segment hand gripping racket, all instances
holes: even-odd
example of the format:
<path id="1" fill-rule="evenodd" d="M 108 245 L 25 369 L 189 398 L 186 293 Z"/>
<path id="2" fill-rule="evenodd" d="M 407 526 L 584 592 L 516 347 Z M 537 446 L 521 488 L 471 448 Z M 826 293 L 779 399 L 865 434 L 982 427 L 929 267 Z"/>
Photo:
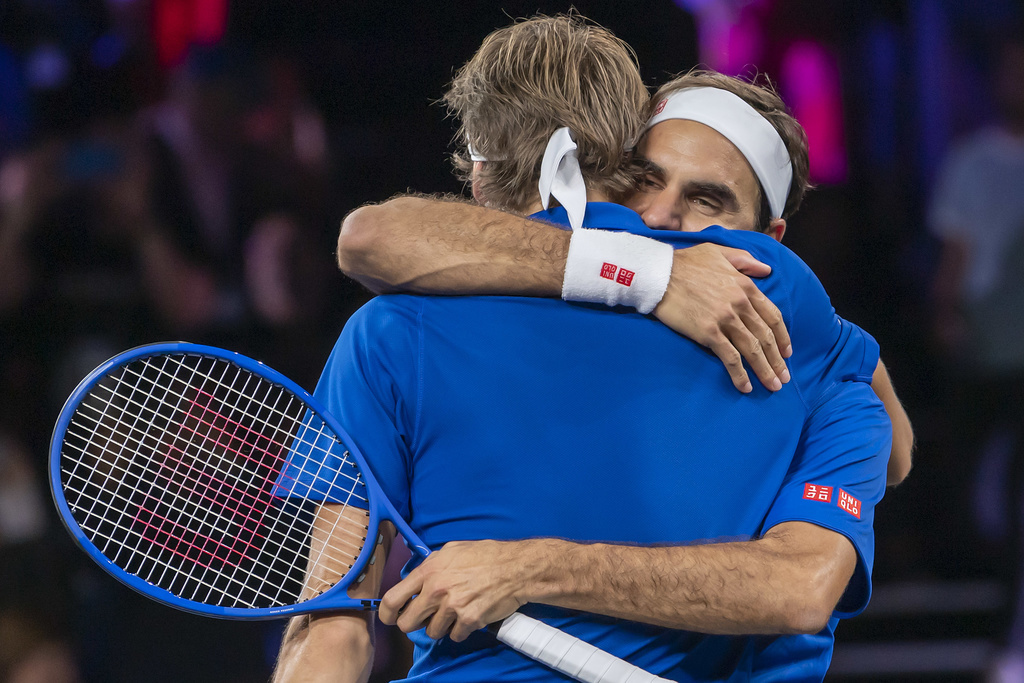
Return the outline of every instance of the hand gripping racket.
<path id="1" fill-rule="evenodd" d="M 375 610 L 380 601 L 349 598 L 348 588 L 360 578 L 374 554 L 381 521 L 391 521 L 419 557 L 430 552 L 385 497 L 353 441 L 315 399 L 283 375 L 252 359 L 218 348 L 170 342 L 131 349 L 100 365 L 81 382 L 60 413 L 50 447 L 50 484 L 64 524 L 81 548 L 111 575 L 149 598 L 191 613 L 230 619 L 261 619 L 290 616 L 320 610 Z M 490 628 L 504 644 L 569 676 L 588 683 L 644 683 L 664 680 L 540 621 L 517 613 Z M 347 509 L 368 510 L 357 522 L 343 512 Z"/>

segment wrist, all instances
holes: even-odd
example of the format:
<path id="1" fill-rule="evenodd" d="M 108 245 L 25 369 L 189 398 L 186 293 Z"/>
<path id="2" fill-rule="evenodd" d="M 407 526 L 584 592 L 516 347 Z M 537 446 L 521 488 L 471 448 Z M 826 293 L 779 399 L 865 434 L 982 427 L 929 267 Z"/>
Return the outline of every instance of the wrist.
<path id="1" fill-rule="evenodd" d="M 586 572 L 588 551 L 598 546 L 550 538 L 526 540 L 526 546 L 520 549 L 519 555 L 521 559 L 524 578 L 521 594 L 515 595 L 520 603 L 532 602 L 566 607 L 570 607 L 574 599 L 579 600 L 582 593 L 587 592 L 587 579 Z"/>
<path id="2" fill-rule="evenodd" d="M 628 233 L 591 229 L 576 229 L 572 234 L 569 245 L 562 290 L 562 298 L 568 301 L 584 301 L 612 306 L 621 305 L 631 306 L 641 313 L 647 314 L 654 310 L 665 294 L 671 275 L 674 250 L 671 246 L 652 239 Z"/>

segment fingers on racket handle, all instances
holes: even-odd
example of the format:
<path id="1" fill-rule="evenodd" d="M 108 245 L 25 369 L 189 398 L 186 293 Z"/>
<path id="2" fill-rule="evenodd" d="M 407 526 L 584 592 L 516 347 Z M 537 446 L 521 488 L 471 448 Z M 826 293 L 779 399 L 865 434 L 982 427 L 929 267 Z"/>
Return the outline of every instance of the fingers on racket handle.
<path id="1" fill-rule="evenodd" d="M 584 683 L 649 683 L 666 680 L 649 673 L 573 636 L 537 620 L 519 613 L 515 613 L 503 621 L 497 633 L 498 640 L 518 651 L 556 670 Z"/>

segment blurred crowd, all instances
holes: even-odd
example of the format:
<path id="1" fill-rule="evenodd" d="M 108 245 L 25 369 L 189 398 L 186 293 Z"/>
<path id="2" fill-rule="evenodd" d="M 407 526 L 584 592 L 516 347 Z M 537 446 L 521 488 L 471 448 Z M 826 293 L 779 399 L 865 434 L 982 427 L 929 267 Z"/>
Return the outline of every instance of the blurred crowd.
<path id="1" fill-rule="evenodd" d="M 179 63 L 161 71 L 124 47 L 116 63 L 102 64 L 55 38 L 47 50 L 24 50 L 18 36 L 5 35 L 0 55 L 25 66 L 3 78 L 4 99 L 27 104 L 0 120 L 0 552 L 0 681 L 188 680 L 187 670 L 158 652 L 176 649 L 181 659 L 207 660 L 211 680 L 265 680 L 273 630 L 259 624 L 219 629 L 154 608 L 109 587 L 65 540 L 47 496 L 46 454 L 54 417 L 78 381 L 93 367 L 119 351 L 147 342 L 185 340 L 227 347 L 259 358 L 310 388 L 341 324 L 363 295 L 339 277 L 333 263 L 333 239 L 340 216 L 328 196 L 329 144 L 323 117 L 310 102 L 301 71 L 290 57 L 274 54 L 254 56 L 230 45 L 197 46 Z M 20 19 L 44 35 L 64 30 L 64 5 L 23 4 Z"/>
<path id="2" fill-rule="evenodd" d="M 260 681 L 268 677 L 282 624 L 217 623 L 151 604 L 105 577 L 67 538 L 49 501 L 46 459 L 54 418 L 79 380 L 102 360 L 137 344 L 173 340 L 215 344 L 258 358 L 310 389 L 346 317 L 370 296 L 336 271 L 333 252 L 339 222 L 347 210 L 402 190 L 459 191 L 442 158 L 452 132 L 435 100 L 455 67 L 469 56 L 489 29 L 508 22 L 501 10 L 440 13 L 407 1 L 385 11 L 320 11 L 316 2 L 276 19 L 285 2 L 232 3 L 224 32 L 163 63 L 154 51 L 153 16 L 159 6 L 228 7 L 227 0 L 1 0 L 0 5 L 0 683 L 193 680 Z M 985 44 L 988 60 L 946 75 L 993 74 L 992 86 L 975 84 L 976 117 L 964 118 L 945 160 L 907 183 L 909 158 L 871 139 L 910 144 L 900 130 L 921 130 L 920 116 L 888 129 L 878 123 L 876 95 L 892 91 L 870 69 L 886 45 L 887 26 L 912 23 L 913 9 L 942 3 L 836 3 L 836 16 L 863 20 L 864 29 L 846 47 L 864 76 L 847 76 L 848 112 L 852 172 L 846 184 L 818 188 L 787 233 L 787 243 L 820 275 L 841 314 L 874 332 L 918 432 L 916 471 L 878 510 L 878 578 L 996 576 L 1005 581 L 1007 643 L 1006 670 L 1024 672 L 1024 619 L 1013 620 L 1021 578 L 1024 456 L 1024 46 Z M 628 3 L 575 3 L 635 46 L 651 83 L 696 64 L 696 30 L 683 5 L 665 0 L 631 21 Z M 770 21 L 776 41 L 793 25 L 827 26 L 827 20 L 796 0 L 750 6 L 778 6 Z M 511 16 L 566 8 L 505 2 Z M 384 654 L 377 661 L 392 664 L 399 672 L 405 660 Z"/>

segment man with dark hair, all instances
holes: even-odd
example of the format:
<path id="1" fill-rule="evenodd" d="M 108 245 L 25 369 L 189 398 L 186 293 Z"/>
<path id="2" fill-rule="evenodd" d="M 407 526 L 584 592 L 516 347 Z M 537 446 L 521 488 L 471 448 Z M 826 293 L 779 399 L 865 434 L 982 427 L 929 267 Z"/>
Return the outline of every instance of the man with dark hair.
<path id="1" fill-rule="evenodd" d="M 649 101 L 647 127 L 632 161 L 638 177 L 637 190 L 614 198 L 640 213 L 649 228 L 698 232 L 712 225 L 766 233 L 781 242 L 788 219 L 799 207 L 810 185 L 807 135 L 773 89 L 710 71 L 692 71 L 665 83 Z M 630 305 L 623 294 L 572 282 L 571 275 L 579 270 L 569 260 L 571 238 L 581 237 L 541 221 L 489 210 L 504 207 L 485 202 L 480 206 L 426 197 L 403 196 L 378 205 L 367 205 L 347 215 L 338 240 L 338 259 L 341 270 L 377 293 L 413 292 L 427 294 L 501 294 L 525 296 L 561 296 L 567 300 Z M 777 309 L 750 280 L 770 272 L 746 252 L 705 241 L 686 250 L 676 249 L 667 285 L 650 312 L 670 328 L 712 350 L 724 362 L 736 388 L 746 392 L 751 388 L 743 362 L 747 362 L 767 388 L 776 390 L 789 378 L 784 359 L 792 352 L 787 328 Z M 791 183 L 776 190 L 779 209 L 773 213 L 761 178 L 755 176 L 749 158 L 729 139 L 708 125 L 708 115 L 702 122 L 656 110 L 676 92 L 715 88 L 735 95 L 751 107 L 738 127 L 758 124 L 757 113 L 776 130 L 792 167 Z M 870 382 L 893 422 L 894 440 L 886 483 L 899 484 L 911 470 L 913 431 L 881 359 Z M 470 167 L 470 150 L 462 148 L 453 156 L 458 169 Z M 481 173 L 494 165 L 476 153 Z M 722 189 L 729 189 L 729 206 L 722 205 Z M 699 146 L 703 159 L 692 158 Z"/>
<path id="2" fill-rule="evenodd" d="M 606 201 L 619 168 L 600 162 L 624 157 L 643 131 L 643 88 L 627 48 L 605 31 L 576 19 L 540 17 L 496 31 L 455 79 L 449 99 L 464 125 L 475 195 L 482 202 L 573 228 L 569 260 L 580 269 L 576 287 L 598 289 L 642 312 L 614 312 L 542 298 L 385 296 L 376 298 L 348 321 L 315 393 L 352 433 L 390 499 L 434 552 L 383 598 L 380 618 L 409 632 L 418 649 L 409 680 L 544 680 L 546 670 L 475 630 L 519 609 L 667 678 L 722 680 L 760 673 L 774 676 L 797 663 L 807 680 L 821 680 L 828 663 L 836 618 L 862 610 L 870 591 L 873 506 L 882 496 L 892 425 L 867 383 L 878 360 L 877 344 L 864 332 L 836 317 L 813 273 L 776 242 L 754 232 L 713 229 L 703 234 L 649 231 L 634 212 Z M 791 359 L 784 385 L 737 395 L 716 361 L 699 347 L 646 317 L 668 285 L 676 256 L 708 241 L 749 252 L 774 268 L 765 290 L 786 303 L 780 312 L 802 353 Z M 371 648 L 365 616 L 337 614 L 293 619 L 283 646 L 278 677 L 364 672 Z M 502 145 L 500 117 L 511 116 L 525 133 L 515 144 Z M 380 577 L 371 573 L 359 594 L 374 596 Z M 575 121 L 581 102 L 606 105 Z M 495 104 L 530 99 L 528 113 Z M 583 90 L 579 102 L 560 88 L 570 81 Z M 491 67 L 504 59 L 520 60 L 515 69 Z M 759 142 L 774 145 L 773 134 L 761 129 Z M 463 85 L 474 93 L 460 106 Z"/>

